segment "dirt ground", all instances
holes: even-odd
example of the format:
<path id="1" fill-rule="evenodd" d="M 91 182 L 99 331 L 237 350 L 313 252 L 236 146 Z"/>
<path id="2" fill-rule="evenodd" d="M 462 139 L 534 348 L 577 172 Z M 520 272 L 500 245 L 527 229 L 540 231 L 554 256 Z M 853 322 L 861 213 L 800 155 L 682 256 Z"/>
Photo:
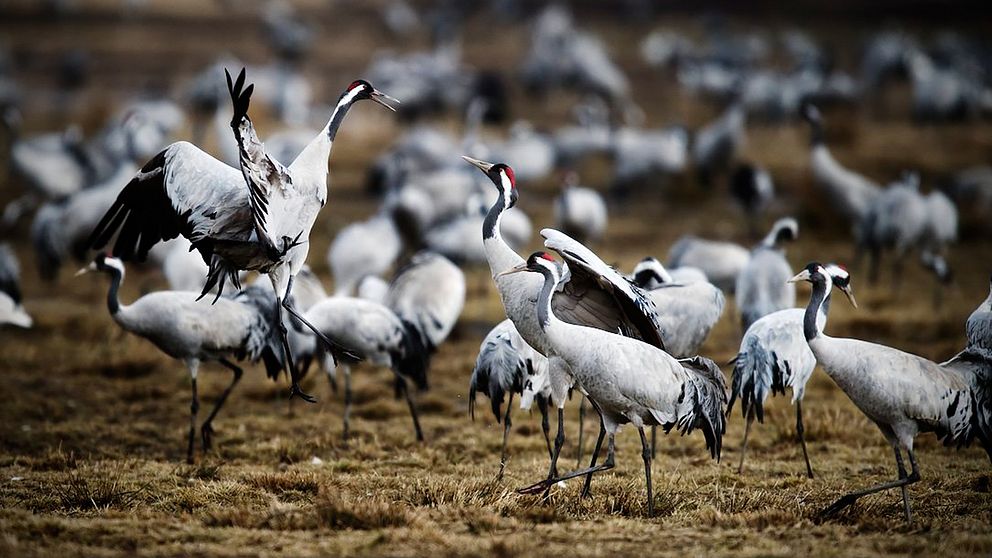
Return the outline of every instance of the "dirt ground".
<path id="1" fill-rule="evenodd" d="M 816 522 L 815 513 L 846 490 L 896 478 L 890 450 L 879 433 L 820 369 L 810 381 L 804 405 L 807 438 L 816 479 L 806 479 L 788 397 L 773 397 L 752 433 L 744 475 L 735 473 L 744 424 L 738 411 L 730 419 L 721 463 L 710 460 L 701 436 L 661 436 L 654 470 L 656 518 L 646 519 L 643 472 L 636 430 L 626 429 L 618 437 L 617 468 L 594 479 L 592 499 L 579 500 L 577 482 L 553 491 L 548 502 L 513 492 L 546 473 L 547 457 L 538 414 L 515 413 L 506 476 L 497 482 L 501 428 L 486 411 L 469 421 L 466 389 L 480 340 L 504 315 L 487 269 L 467 269 L 468 299 L 460 324 L 433 360 L 430 391 L 418 396 L 427 442 L 417 444 L 404 403 L 393 399 L 388 370 L 356 369 L 352 439 L 341 442 L 341 395 L 331 393 L 322 374 L 312 373 L 303 386 L 320 402 L 287 404 L 288 385 L 267 381 L 260 368 L 252 367 L 215 423 L 215 450 L 191 467 L 184 462 L 190 386 L 185 369 L 143 340 L 122 333 L 105 311 L 106 278 L 64 275 L 55 285 L 37 279 L 25 224 L 11 235 L 24 267 L 23 288 L 35 328 L 0 330 L 0 555 L 297 555 L 398 556 L 655 554 L 660 555 L 992 555 L 992 472 L 982 449 L 949 450 L 926 434 L 917 440 L 923 480 L 910 488 L 916 522 L 906 526 L 897 492 L 868 497 L 833 521 Z M 88 44 L 94 60 L 92 81 L 68 110 L 71 118 L 94 128 L 113 103 L 142 88 L 180 81 L 224 50 L 258 61 L 265 54 L 255 29 L 245 31 L 247 16 L 221 16 L 214 6 L 176 0 L 152 3 L 154 17 L 121 21 L 94 11 L 61 22 L 35 16 L 0 17 L 0 38 L 30 62 L 24 85 L 35 89 L 24 116 L 27 130 L 59 129 L 66 118 L 47 110 L 54 54 L 68 45 Z M 893 292 L 886 272 L 879 285 L 869 285 L 858 267 L 851 271 L 861 309 L 835 301 L 827 332 L 884 343 L 940 361 L 964 345 L 964 319 L 986 295 L 992 262 L 989 229 L 965 215 L 960 243 L 949 254 L 957 279 L 934 307 L 932 279 L 914 263 L 908 266 L 901 290 Z M 927 186 L 961 166 L 987 162 L 992 154 L 992 125 L 981 123 L 918 127 L 901 118 L 876 118 L 858 111 L 834 116 L 830 142 L 837 159 L 880 180 L 892 179 L 901 168 L 919 168 Z M 673 240 L 688 232 L 749 243 L 742 217 L 723 190 L 703 192 L 688 179 L 662 186 L 651 184 L 626 204 L 612 207 L 608 234 L 594 249 L 625 271 L 644 255 L 664 256 Z M 797 125 L 757 126 L 750 127 L 746 156 L 769 167 L 783 196 L 772 213 L 798 215 L 802 238 L 787 253 L 795 269 L 812 260 L 850 262 L 852 243 L 816 193 L 807 169 L 806 130 Z M 350 116 L 331 155 L 331 196 L 312 237 L 311 264 L 329 286 L 325 251 L 337 229 L 375 210 L 361 188 L 365 166 L 402 129 L 381 109 L 361 106 Z M 385 37 L 371 10 L 340 3 L 337 12 L 322 16 L 320 42 L 306 68 L 323 100 L 358 74 L 375 47 L 412 48 Z M 680 121 L 694 128 L 716 111 L 675 90 L 670 77 L 649 69 L 636 58 L 637 41 L 656 23 L 604 21 L 597 26 L 631 77 L 651 126 Z M 463 49 L 468 63 L 510 70 L 526 46 L 524 28 L 501 30 L 476 17 Z M 721 363 L 735 355 L 741 335 L 731 300 L 701 353 Z M 562 123 L 572 96 L 531 99 L 514 90 L 514 110 L 549 127 Z M 520 204 L 538 228 L 551 223 L 550 205 L 558 182 L 521 185 Z M 200 375 L 200 396 L 208 406 L 230 380 L 225 368 L 208 364 Z M 158 272 L 129 269 L 121 300 L 165 285 Z M 568 406 L 564 469 L 576 463 L 577 405 Z M 825 35 L 853 49 L 865 30 L 853 25 Z M 589 184 L 605 186 L 608 166 L 598 160 L 581 169 Z M 2 189 L 3 202 L 19 190 L 16 182 Z M 274 132 L 270 119 L 258 118 L 258 128 Z"/>

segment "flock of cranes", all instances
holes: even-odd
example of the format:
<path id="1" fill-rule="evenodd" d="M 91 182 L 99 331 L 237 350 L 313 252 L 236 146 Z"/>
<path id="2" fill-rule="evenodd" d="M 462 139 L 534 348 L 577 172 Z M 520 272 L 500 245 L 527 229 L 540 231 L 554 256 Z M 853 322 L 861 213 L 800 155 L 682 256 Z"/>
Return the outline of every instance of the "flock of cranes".
<path id="1" fill-rule="evenodd" d="M 340 369 L 344 384 L 343 439 L 350 437 L 353 366 L 362 361 L 391 370 L 395 391 L 408 405 L 417 441 L 427 441 L 413 390 L 428 390 L 431 359 L 452 333 L 467 301 L 464 267 L 486 264 L 506 316 L 483 340 L 469 382 L 469 412 L 475 418 L 476 395 L 488 396 L 495 419 L 504 426 L 499 479 L 506 469 L 514 396 L 524 411 L 537 402 L 550 461 L 547 474 L 517 492 L 546 495 L 558 482 L 584 476 L 583 498 L 589 496 L 592 476 L 616 466 L 616 433 L 630 423 L 640 434 L 649 515 L 653 515 L 652 462 L 656 449 L 655 429 L 702 434 L 708 454 L 719 461 L 728 420 L 738 398 L 746 426 L 737 469 L 742 474 L 752 422 L 764 422 L 767 397 L 790 388 L 808 478 L 815 476 L 805 439 L 802 407 L 806 386 L 817 364 L 880 430 L 895 452 L 898 479 L 845 495 L 821 513 L 831 516 L 869 493 L 900 487 L 907 521 L 912 521 L 907 486 L 921 479 L 913 444 L 918 433 L 933 432 L 948 445 L 981 444 L 992 460 L 992 291 L 966 322 L 967 344 L 957 356 L 941 364 L 879 344 L 826 335 L 832 291 L 841 290 L 855 307 L 851 273 L 838 264 L 810 263 L 796 275 L 784 248 L 799 237 L 799 220 L 781 217 L 754 247 L 686 234 L 671 246 L 666 265 L 649 255 L 624 275 L 592 250 L 608 229 L 610 204 L 570 169 L 553 204 L 554 227 L 539 230 L 547 252 L 519 254 L 532 235 L 532 220 L 515 206 L 528 185 L 595 154 L 612 155 L 611 194 L 623 201 L 637 184 L 690 171 L 707 192 L 726 181 L 755 232 L 776 196 L 772 176 L 756 163 L 740 161 L 749 117 L 803 117 L 810 129 L 809 169 L 815 183 L 849 226 L 855 248 L 870 255 L 869 278 L 875 279 L 883 250 L 892 252 L 896 282 L 911 250 L 942 283 L 952 276 L 946 257 L 959 232 L 956 205 L 942 192 L 921 193 L 919 176 L 910 172 L 886 187 L 840 164 L 826 143 L 825 120 L 816 105 L 850 101 L 844 76 L 825 73 L 818 49 L 804 35 L 789 36 L 790 52 L 808 63 L 802 77 L 745 73 L 761 49 L 746 41 L 697 57 L 685 37 L 655 33 L 644 43 L 644 55 L 657 67 L 675 63 L 683 87 L 726 98 L 723 113 L 691 135 L 681 126 L 644 128 L 625 76 L 596 38 L 577 28 L 569 13 L 553 7 L 539 16 L 520 76 L 532 92 L 574 87 L 594 97 L 579 102 L 576 123 L 549 134 L 518 122 L 504 140 L 485 142 L 479 128 L 506 113 L 505 92 L 485 74 L 463 72 L 455 46 L 441 43 L 433 52 L 376 59 L 367 74 L 402 103 L 360 78 L 344 88 L 320 129 L 261 141 L 249 114 L 253 93 L 275 106 L 283 121 L 300 125 L 311 111 L 309 89 L 290 78 L 310 38 L 304 25 L 273 12 L 267 28 L 284 64 L 275 77 L 251 68 L 232 77 L 222 62 L 200 74 L 190 93 L 198 117 L 220 122 L 220 159 L 186 140 L 164 145 L 182 120 L 167 103 L 130 106 L 89 143 L 67 133 L 16 141 L 11 160 L 30 188 L 3 212 L 10 223 L 37 206 L 31 233 L 40 274 L 53 280 L 67 258 L 92 260 L 78 274 L 96 270 L 110 277 L 106 306 L 116 324 L 185 364 L 192 383 L 187 459 L 193 463 L 198 429 L 204 453 L 212 448 L 214 419 L 244 374 L 237 362 L 263 363 L 269 378 L 291 377 L 290 396 L 314 402 L 299 383 L 315 363 L 336 391 Z M 350 108 L 369 100 L 409 119 L 449 106 L 467 115 L 461 138 L 426 125 L 414 126 L 374 161 L 367 187 L 383 201 L 371 218 L 344 226 L 325 255 L 335 283 L 331 297 L 307 265 L 315 221 L 328 200 L 328 167 L 333 144 Z M 588 467 L 561 473 L 558 463 L 565 442 L 564 413 L 574 391 L 595 410 L 600 428 Z M 698 353 L 725 310 L 728 295 L 733 295 L 742 334 L 729 387 L 719 364 Z M 6 244 L 0 250 L 0 322 L 28 328 L 33 323 L 21 304 L 18 262 Z M 160 267 L 170 286 L 124 305 L 118 297 L 126 266 L 148 261 Z M 231 370 L 232 380 L 198 428 L 197 370 L 211 360 Z M 932 117 L 951 109 L 927 101 L 926 75 L 937 71 L 918 47 L 907 58 L 917 90 L 916 110 Z M 866 63 L 878 80 L 888 65 L 879 44 Z M 813 285 L 806 310 L 797 307 L 796 281 Z M 796 98 L 769 96 L 764 90 L 793 87 Z M 267 276 L 241 288 L 250 271 Z M 409 17 L 388 13 L 391 28 Z M 550 410 L 557 413 L 557 432 L 551 437 Z M 727 79 L 739 89 L 720 89 Z"/>

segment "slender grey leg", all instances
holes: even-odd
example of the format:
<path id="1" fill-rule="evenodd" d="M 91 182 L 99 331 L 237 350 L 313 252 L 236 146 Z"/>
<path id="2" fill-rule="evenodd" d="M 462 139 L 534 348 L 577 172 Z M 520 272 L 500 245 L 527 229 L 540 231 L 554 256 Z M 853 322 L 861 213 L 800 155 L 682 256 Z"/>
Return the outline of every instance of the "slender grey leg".
<path id="1" fill-rule="evenodd" d="M 405 398 L 409 408 L 415 428 L 417 441 L 420 442 L 424 441 L 424 437 L 419 420 L 417 409 L 412 399 L 405 379 L 394 370 L 394 373 L 397 381 L 396 384 L 399 388 Z"/>
<path id="2" fill-rule="evenodd" d="M 503 421 L 504 423 L 503 439 L 499 472 L 496 479 L 500 480 L 503 478 L 507 457 L 507 450 L 508 438 L 511 427 L 511 412 L 513 397 L 514 393 L 511 390 Z"/>
<path id="3" fill-rule="evenodd" d="M 920 481 L 920 477 L 915 458 L 914 451 L 908 450 L 912 471 L 908 477 L 880 484 L 844 495 L 828 507 L 821 511 L 819 517 L 826 517 L 834 515 L 849 506 L 853 504 L 860 498 L 867 495 L 894 488 L 901 488 Z M 908 501 L 903 503 L 908 505 Z"/>
<path id="4" fill-rule="evenodd" d="M 282 343 L 287 366 L 290 371 L 292 384 L 291 388 L 290 399 L 297 396 L 306 401 L 312 403 L 316 402 L 315 398 L 303 392 L 299 384 L 299 373 L 294 364 L 292 352 L 288 338 L 288 332 L 283 321 L 283 308 L 289 309 L 289 305 L 285 304 L 283 299 L 277 297 L 276 306 L 276 320 Z M 292 280 L 291 278 L 287 290 L 287 297 L 292 285 Z"/>
<path id="5" fill-rule="evenodd" d="M 738 474 L 742 474 L 748 439 L 750 428 L 755 417 L 753 408 L 753 404 L 749 404 L 746 414 L 746 426 L 743 440 L 739 465 L 738 470 Z"/>
<path id="6" fill-rule="evenodd" d="M 642 456 L 645 468 L 647 496 L 647 502 L 648 516 L 653 518 L 653 496 L 651 474 L 651 468 L 652 452 L 642 427 L 638 429 L 642 445 Z"/>
<path id="7" fill-rule="evenodd" d="M 564 430 L 564 426 L 563 407 L 559 407 L 557 412 L 558 424 L 557 434 L 555 438 L 555 442 L 549 471 L 548 480 L 557 476 L 557 462 L 565 439 Z M 555 483 L 548 483 L 545 492 L 546 497 L 550 489 L 550 487 Z"/>
<path id="8" fill-rule="evenodd" d="M 807 469 L 807 475 L 810 479 L 815 478 L 811 467 L 804 435 L 804 431 L 802 407 L 802 402 L 800 399 L 796 404 L 796 409 L 797 423 L 796 427 L 799 440 L 800 441 Z"/>
<path id="9" fill-rule="evenodd" d="M 549 412 L 547 399 L 540 397 L 537 401 L 538 407 L 542 417 L 542 429 L 545 439 L 547 448 L 550 460 L 553 456 L 553 451 L 550 438 Z"/>
<path id="10" fill-rule="evenodd" d="M 610 432 L 608 444 L 608 454 L 604 463 L 594 467 L 582 469 L 542 481 L 530 486 L 516 490 L 521 494 L 535 494 L 542 491 L 546 491 L 546 488 L 563 481 L 573 478 L 611 469 L 615 466 L 615 435 Z"/>
<path id="11" fill-rule="evenodd" d="M 197 381 L 194 373 L 191 381 L 192 387 L 192 397 L 190 409 L 191 411 L 190 425 L 187 458 L 187 464 L 194 464 L 194 444 L 196 429 L 197 415 L 199 407 L 199 403 L 197 389 Z"/>
<path id="12" fill-rule="evenodd" d="M 348 440 L 350 429 L 350 417 L 352 406 L 352 395 L 350 367 L 351 366 L 345 365 L 342 368 L 344 376 L 344 400 L 345 398 L 343 421 L 343 432 L 342 436 L 344 441 Z"/>
<path id="13" fill-rule="evenodd" d="M 657 425 L 651 425 L 651 440 L 650 445 L 652 458 L 656 458 L 656 449 L 657 429 Z"/>
<path id="14" fill-rule="evenodd" d="M 585 413 L 586 412 L 585 405 L 586 399 L 584 394 L 582 394 L 579 405 L 579 423 L 577 449 L 577 467 L 581 466 L 582 455 L 583 451 L 583 436 Z"/>
<path id="15" fill-rule="evenodd" d="M 600 419 L 600 430 L 594 448 L 589 468 L 593 468 L 596 464 L 606 432 L 605 424 L 602 415 L 601 409 L 595 403 L 590 400 Z M 590 490 L 592 477 L 592 472 L 586 478 L 580 497 L 585 498 L 589 497 L 591 494 Z"/>
<path id="16" fill-rule="evenodd" d="M 912 515 L 908 495 L 908 490 L 906 486 L 902 486 L 901 489 L 904 507 L 904 512 L 907 523 L 912 523 Z M 894 445 L 893 447 L 896 459 L 899 478 L 904 479 L 908 477 L 901 454 L 898 447 Z"/>
<path id="17" fill-rule="evenodd" d="M 201 434 L 204 452 L 210 451 L 212 443 L 212 436 L 214 432 L 211 423 L 243 375 L 242 369 L 233 363 L 225 359 L 220 359 L 220 363 L 229 368 L 233 373 L 233 379 L 215 404 L 211 412 L 201 427 Z"/>

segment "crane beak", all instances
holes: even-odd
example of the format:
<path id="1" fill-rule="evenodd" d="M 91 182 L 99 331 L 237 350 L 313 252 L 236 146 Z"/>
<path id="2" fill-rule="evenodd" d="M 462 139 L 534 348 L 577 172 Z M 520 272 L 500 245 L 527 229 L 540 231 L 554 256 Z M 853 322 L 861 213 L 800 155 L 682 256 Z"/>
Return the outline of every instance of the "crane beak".
<path id="1" fill-rule="evenodd" d="M 394 112 L 396 111 L 396 108 L 385 101 L 399 105 L 400 101 L 388 95 L 377 90 L 373 89 L 373 90 L 370 94 L 373 101 Z"/>
<path id="2" fill-rule="evenodd" d="M 811 278 L 808 270 L 805 269 L 787 281 L 787 283 L 796 283 L 802 281 L 807 281 Z"/>
<path id="3" fill-rule="evenodd" d="M 95 261 L 90 263 L 90 264 L 78 270 L 74 275 L 74 277 L 78 277 L 83 275 L 89 272 L 94 271 L 97 269 Z"/>
<path id="4" fill-rule="evenodd" d="M 489 170 L 495 165 L 492 163 L 490 163 L 476 159 L 463 155 L 462 159 L 478 168 L 483 172 L 488 174 Z"/>
<path id="5" fill-rule="evenodd" d="M 851 303 L 854 308 L 857 309 L 858 305 L 854 296 L 853 291 L 849 286 L 845 287 L 840 288 L 845 294 Z"/>
<path id="6" fill-rule="evenodd" d="M 522 263 L 508 270 L 502 272 L 494 276 L 494 279 L 497 279 L 501 277 L 517 273 L 529 271 L 526 263 Z"/>

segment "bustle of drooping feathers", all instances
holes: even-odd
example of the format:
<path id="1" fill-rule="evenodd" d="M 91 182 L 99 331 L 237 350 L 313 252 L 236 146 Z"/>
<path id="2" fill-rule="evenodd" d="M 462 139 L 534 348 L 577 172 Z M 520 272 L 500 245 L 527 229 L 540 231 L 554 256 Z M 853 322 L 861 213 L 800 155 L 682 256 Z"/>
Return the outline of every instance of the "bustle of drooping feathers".
<path id="1" fill-rule="evenodd" d="M 478 356 L 470 381 L 469 399 L 470 415 L 474 419 L 475 396 L 477 391 L 481 391 L 489 397 L 492 411 L 498 423 L 502 422 L 502 413 L 501 408 L 507 391 L 519 393 L 523 388 L 523 379 L 527 373 L 527 365 L 518 352 L 514 349 L 509 340 L 501 336 L 492 343 L 486 343 Z"/>
<path id="2" fill-rule="evenodd" d="M 727 400 L 726 386 L 724 376 L 714 361 L 704 357 L 697 356 L 687 359 L 682 359 L 678 361 L 686 372 L 685 379 L 678 401 L 677 410 L 677 422 L 661 425 L 667 434 L 674 426 L 683 435 L 689 434 L 695 429 L 701 429 L 704 435 L 706 446 L 713 458 L 720 460 L 722 448 L 722 438 L 726 431 L 726 416 L 723 410 Z"/>
<path id="3" fill-rule="evenodd" d="M 730 400 L 728 404 L 728 415 L 740 393 L 742 412 L 744 418 L 752 408 L 759 423 L 763 422 L 763 404 L 768 394 L 784 394 L 787 382 L 792 373 L 788 361 L 779 358 L 777 354 L 762 347 L 759 339 L 752 337 L 746 337 L 745 342 L 749 344 L 735 357 Z"/>

